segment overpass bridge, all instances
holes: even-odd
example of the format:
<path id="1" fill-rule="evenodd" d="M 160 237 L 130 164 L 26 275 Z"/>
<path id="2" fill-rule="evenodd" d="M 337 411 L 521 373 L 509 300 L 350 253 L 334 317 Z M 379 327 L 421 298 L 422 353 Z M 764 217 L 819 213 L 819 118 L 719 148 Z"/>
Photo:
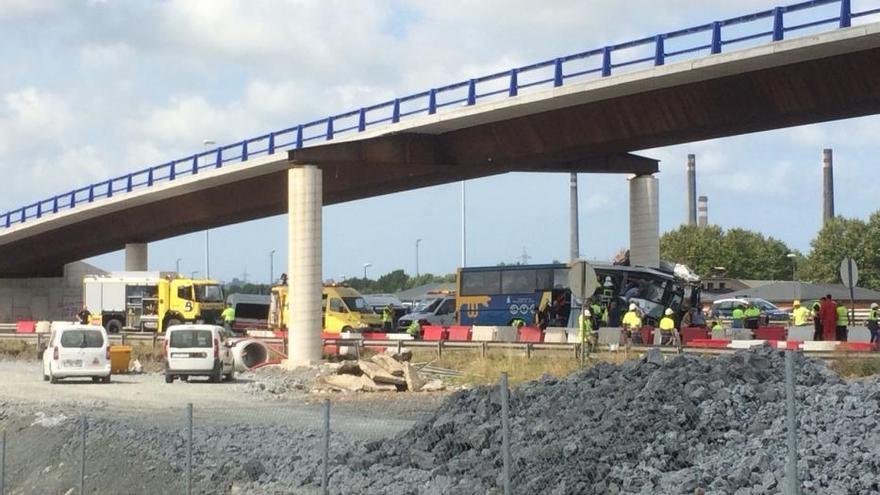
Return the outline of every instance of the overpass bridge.
<path id="1" fill-rule="evenodd" d="M 880 113 L 880 23 L 865 22 L 880 14 L 880 8 L 858 10 L 860 0 L 812 0 L 587 51 L 441 87 L 258 136 L 86 186 L 0 214 L 0 277 L 51 275 L 67 262 L 123 248 L 145 261 L 146 243 L 203 229 L 289 212 L 291 239 L 288 267 L 294 303 L 291 320 L 295 329 L 315 329 L 320 326 L 321 206 L 405 190 L 515 171 L 560 171 L 635 174 L 631 182 L 631 252 L 635 263 L 652 264 L 658 253 L 656 161 L 631 154 L 632 150 Z M 320 333 L 299 330 L 291 340 L 293 360 L 311 361 L 320 350 Z"/>

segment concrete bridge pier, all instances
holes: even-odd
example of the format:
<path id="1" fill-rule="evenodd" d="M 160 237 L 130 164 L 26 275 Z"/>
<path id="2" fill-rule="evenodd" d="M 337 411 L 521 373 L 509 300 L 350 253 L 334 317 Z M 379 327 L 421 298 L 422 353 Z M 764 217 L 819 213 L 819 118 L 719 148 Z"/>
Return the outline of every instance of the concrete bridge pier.
<path id="1" fill-rule="evenodd" d="M 148 247 L 147 243 L 127 243 L 125 246 L 125 271 L 148 271 Z"/>
<path id="2" fill-rule="evenodd" d="M 322 170 L 314 165 L 294 165 L 288 172 L 288 210 L 289 239 L 288 262 L 288 293 L 289 315 L 288 328 L 288 358 L 283 364 L 290 368 L 313 365 L 320 362 L 322 355 L 322 212 L 323 199 Z"/>
<path id="3" fill-rule="evenodd" d="M 653 175 L 638 175 L 630 179 L 630 265 L 658 268 L 660 263 L 659 244 L 659 180 Z"/>

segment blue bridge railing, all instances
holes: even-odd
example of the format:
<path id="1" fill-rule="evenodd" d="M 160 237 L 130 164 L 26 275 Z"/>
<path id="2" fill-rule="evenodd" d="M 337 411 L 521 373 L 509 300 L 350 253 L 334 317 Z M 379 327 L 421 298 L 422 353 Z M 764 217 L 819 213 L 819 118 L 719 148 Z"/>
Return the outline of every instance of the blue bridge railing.
<path id="1" fill-rule="evenodd" d="M 0 229 L 74 208 L 78 205 L 151 187 L 156 184 L 221 168 L 230 163 L 245 164 L 253 157 L 274 154 L 278 150 L 295 149 L 384 125 L 396 123 L 413 116 L 434 114 L 448 107 L 471 106 L 486 100 L 514 97 L 533 88 L 560 87 L 568 82 L 609 76 L 624 70 L 663 65 L 668 62 L 720 53 L 730 47 L 736 48 L 771 41 L 784 40 L 789 32 L 808 33 L 849 27 L 854 19 L 880 13 L 880 8 L 853 9 L 853 4 L 864 0 L 811 0 L 595 49 L 444 86 L 265 134 L 184 157 L 57 195 L 0 215 Z"/>

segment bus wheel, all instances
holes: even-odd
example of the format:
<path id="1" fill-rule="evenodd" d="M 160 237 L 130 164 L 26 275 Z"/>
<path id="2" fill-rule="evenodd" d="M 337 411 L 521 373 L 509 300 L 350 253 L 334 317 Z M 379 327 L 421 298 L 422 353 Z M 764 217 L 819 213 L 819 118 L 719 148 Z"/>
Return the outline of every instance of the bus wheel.
<path id="1" fill-rule="evenodd" d="M 110 319 L 106 324 L 106 329 L 108 333 L 119 333 L 123 325 L 121 321 L 117 319 Z"/>

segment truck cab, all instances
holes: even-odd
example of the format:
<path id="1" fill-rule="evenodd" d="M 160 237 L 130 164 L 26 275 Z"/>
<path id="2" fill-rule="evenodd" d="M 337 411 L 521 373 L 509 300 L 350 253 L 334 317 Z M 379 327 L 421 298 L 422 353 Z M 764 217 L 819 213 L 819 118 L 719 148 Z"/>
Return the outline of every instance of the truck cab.
<path id="1" fill-rule="evenodd" d="M 327 285 L 322 288 L 322 315 L 324 332 L 336 333 L 360 330 L 373 330 L 381 328 L 381 318 L 371 309 L 358 291 L 350 287 L 339 285 Z M 277 286 L 272 288 L 268 321 L 270 329 L 281 331 L 286 331 L 288 327 L 289 315 L 289 303 L 287 295 L 287 286 Z"/>

